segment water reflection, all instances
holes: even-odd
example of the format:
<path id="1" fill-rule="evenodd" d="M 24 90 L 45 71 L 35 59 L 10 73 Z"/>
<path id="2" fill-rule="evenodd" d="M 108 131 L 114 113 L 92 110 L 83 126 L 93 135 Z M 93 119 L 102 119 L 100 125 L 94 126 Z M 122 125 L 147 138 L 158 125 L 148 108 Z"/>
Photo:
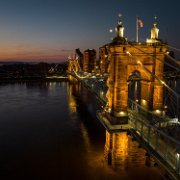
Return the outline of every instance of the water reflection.
<path id="1" fill-rule="evenodd" d="M 91 145 L 90 141 L 89 134 L 86 127 L 85 126 L 83 122 L 81 124 L 81 131 L 82 135 L 85 145 L 86 151 L 91 151 Z"/>
<path id="2" fill-rule="evenodd" d="M 53 90 L 49 88 L 50 84 L 43 83 L 40 85 L 36 83 L 30 85 L 22 84 L 17 84 L 0 86 L 0 95 L 1 105 L 0 112 L 1 116 L 0 121 L 0 143 L 1 141 L 0 156 L 1 162 L 0 167 L 1 171 L 0 176 L 1 179 L 33 179 L 35 176 L 38 179 L 84 179 L 89 180 L 98 179 L 153 179 L 162 179 L 158 169 L 153 167 L 153 162 L 150 158 L 150 167 L 144 165 L 149 163 L 144 150 L 138 147 L 138 143 L 131 138 L 127 133 L 108 133 L 95 117 L 95 107 L 99 108 L 95 98 L 78 84 L 67 84 L 64 86 L 60 83 L 52 83 Z"/>
<path id="3" fill-rule="evenodd" d="M 156 167 L 154 167 L 154 160 L 150 157 L 146 155 L 146 151 L 140 147 L 137 141 L 133 140 L 132 136 L 128 135 L 127 132 L 118 132 L 114 133 L 106 131 L 100 123 L 95 117 L 93 113 L 95 114 L 95 110 L 99 108 L 96 98 L 92 96 L 87 89 L 83 88 L 84 87 L 77 83 L 72 83 L 68 85 L 69 104 L 70 112 L 75 114 L 72 116 L 79 116 L 80 122 L 80 128 L 82 136 L 85 152 L 84 156 L 87 162 L 88 168 L 92 175 L 89 175 L 90 179 L 96 178 L 97 180 L 100 176 L 103 179 L 152 179 L 151 177 L 153 174 L 153 179 L 164 179 L 161 175 L 161 171 Z M 73 110 L 76 109 L 76 112 Z"/>
<path id="4" fill-rule="evenodd" d="M 75 96 L 73 96 L 73 92 L 74 92 L 76 88 L 75 89 L 76 85 L 72 86 L 73 85 L 69 85 L 68 88 L 68 103 L 70 111 L 70 113 L 75 113 L 76 112 L 77 104 L 75 98 Z"/>
<path id="5" fill-rule="evenodd" d="M 127 132 L 117 133 L 109 133 L 107 130 L 106 133 L 106 138 L 105 149 L 104 154 L 108 164 L 113 166 L 113 168 L 118 168 L 116 167 L 125 168 L 123 167 L 126 163 L 124 162 L 126 162 L 128 154 L 127 152 L 128 146 L 128 137 L 126 133 Z"/>
<path id="6" fill-rule="evenodd" d="M 133 139 L 132 136 L 128 135 L 127 132 L 110 132 L 106 131 L 106 140 L 104 150 L 104 157 L 108 165 L 117 172 L 128 179 L 130 179 L 134 177 L 134 179 L 142 179 L 146 178 L 147 179 L 151 179 L 151 175 L 155 176 L 152 178 L 157 179 L 162 179 L 164 178 L 160 176 L 160 173 L 162 173 L 158 168 L 154 167 L 155 162 L 154 161 L 151 157 L 147 155 L 146 151 L 139 146 L 138 142 Z"/>

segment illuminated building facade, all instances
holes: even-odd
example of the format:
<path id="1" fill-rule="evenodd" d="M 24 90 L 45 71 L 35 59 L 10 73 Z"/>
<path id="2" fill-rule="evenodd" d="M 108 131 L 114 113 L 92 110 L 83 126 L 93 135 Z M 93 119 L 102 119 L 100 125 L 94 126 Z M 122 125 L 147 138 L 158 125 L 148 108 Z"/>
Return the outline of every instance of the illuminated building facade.
<path id="1" fill-rule="evenodd" d="M 96 51 L 93 49 L 88 49 L 84 51 L 83 62 L 83 70 L 84 72 L 88 72 L 90 73 L 95 72 L 96 68 Z"/>
<path id="2" fill-rule="evenodd" d="M 110 62 L 109 64 L 108 73 L 109 74 L 107 82 L 108 89 L 107 96 L 108 101 L 106 109 L 114 116 L 117 117 L 127 117 L 128 97 L 128 79 L 131 74 L 135 71 L 139 72 L 141 76 L 141 99 L 140 104 L 148 109 L 152 110 L 156 112 L 162 112 L 163 108 L 163 83 L 159 81 L 154 77 L 156 77 L 162 80 L 163 78 L 165 52 L 167 51 L 166 45 L 158 39 L 158 35 L 159 29 L 156 27 L 157 23 L 154 23 L 154 27 L 151 31 L 151 39 L 144 43 L 128 42 L 124 35 L 124 28 L 120 19 L 118 23 L 117 30 L 117 36 L 113 40 L 108 46 L 108 54 Z"/>
<path id="3" fill-rule="evenodd" d="M 102 74 L 107 73 L 109 62 L 108 58 L 108 54 L 107 47 L 106 46 L 108 45 L 105 45 L 99 48 L 99 59 L 100 73 L 100 74 L 104 75 Z"/>

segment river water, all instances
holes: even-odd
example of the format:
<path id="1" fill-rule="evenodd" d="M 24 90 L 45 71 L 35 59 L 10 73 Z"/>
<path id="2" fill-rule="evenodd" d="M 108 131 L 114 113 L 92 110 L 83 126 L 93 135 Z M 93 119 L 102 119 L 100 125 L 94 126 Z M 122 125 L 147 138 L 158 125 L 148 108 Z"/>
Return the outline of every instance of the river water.
<path id="1" fill-rule="evenodd" d="M 72 179 L 94 180 L 105 179 L 111 180 L 114 179 L 144 179 L 148 180 L 164 179 L 164 172 L 160 168 L 154 166 L 154 160 L 146 156 L 146 151 L 140 147 L 138 143 L 131 136 L 124 133 L 108 133 L 96 118 L 94 109 L 98 106 L 95 101 L 86 91 L 81 89 L 78 85 L 69 84 L 68 82 L 48 82 L 41 83 L 24 83 L 0 84 L 0 179 L 4 180 L 9 179 Z"/>

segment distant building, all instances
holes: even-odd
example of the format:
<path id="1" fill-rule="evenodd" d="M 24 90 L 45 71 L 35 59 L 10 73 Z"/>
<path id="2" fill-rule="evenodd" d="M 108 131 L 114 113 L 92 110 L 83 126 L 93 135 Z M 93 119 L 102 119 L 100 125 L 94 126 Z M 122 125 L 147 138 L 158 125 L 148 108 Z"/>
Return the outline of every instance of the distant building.
<path id="1" fill-rule="evenodd" d="M 83 71 L 93 73 L 91 72 L 95 72 L 96 68 L 96 51 L 93 49 L 88 49 L 84 51 L 83 62 Z"/>
<path id="2" fill-rule="evenodd" d="M 99 48 L 99 60 L 100 74 L 102 74 L 103 76 L 103 74 L 108 72 L 108 64 L 109 66 L 108 55 L 107 46 L 105 45 Z"/>

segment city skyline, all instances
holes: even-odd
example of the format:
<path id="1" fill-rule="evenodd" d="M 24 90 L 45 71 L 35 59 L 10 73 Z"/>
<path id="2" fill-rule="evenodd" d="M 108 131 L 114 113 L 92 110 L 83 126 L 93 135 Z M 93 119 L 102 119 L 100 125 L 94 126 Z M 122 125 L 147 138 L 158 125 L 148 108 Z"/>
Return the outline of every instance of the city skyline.
<path id="1" fill-rule="evenodd" d="M 111 39 L 115 34 L 109 32 L 109 29 L 114 29 L 117 24 L 118 18 L 118 14 L 121 13 L 122 15 L 123 26 L 125 27 L 125 37 L 127 37 L 129 41 L 135 41 L 136 23 L 136 15 L 143 21 L 144 27 L 140 29 L 139 36 L 139 41 L 144 41 L 150 37 L 150 30 L 153 25 L 155 14 L 157 17 L 159 31 L 159 37 L 173 46 L 180 47 L 180 35 L 179 37 L 180 25 L 175 19 L 180 15 L 178 11 L 178 0 L 172 0 L 170 4 L 166 4 L 161 0 L 157 2 L 154 0 L 147 2 L 141 0 L 129 1 L 122 0 L 102 1 L 87 1 L 79 0 L 75 1 L 69 0 L 64 1 L 52 0 L 14 0 L 0 0 L 0 22 L 1 26 L 0 31 L 0 61 L 33 61 L 58 62 L 65 61 L 69 55 L 73 55 L 76 48 L 80 48 L 81 52 L 89 48 L 94 48 L 97 52 L 99 47 L 111 41 Z"/>

